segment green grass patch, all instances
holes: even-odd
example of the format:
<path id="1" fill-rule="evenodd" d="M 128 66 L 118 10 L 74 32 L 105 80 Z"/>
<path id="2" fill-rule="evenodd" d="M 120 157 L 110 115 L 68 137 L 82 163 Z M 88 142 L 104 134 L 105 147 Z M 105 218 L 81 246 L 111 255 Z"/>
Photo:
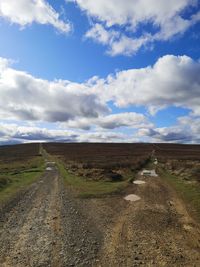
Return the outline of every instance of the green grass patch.
<path id="1" fill-rule="evenodd" d="M 41 175 L 44 170 L 44 162 L 42 157 L 37 157 L 35 158 L 27 160 L 29 161 L 19 162 L 15 162 L 11 164 L 6 163 L 6 164 L 1 163 L 0 166 L 0 203 L 5 202 L 11 198 L 18 192 L 23 189 L 24 189 L 38 179 Z"/>
<path id="2" fill-rule="evenodd" d="M 159 172 L 161 176 L 162 177 L 172 186 L 173 186 L 179 195 L 185 202 L 194 216 L 199 222 L 200 220 L 200 185 L 197 183 L 193 184 L 192 182 L 191 184 L 174 175 L 170 174 L 168 171 L 161 169 L 160 168 Z"/>
<path id="3" fill-rule="evenodd" d="M 101 197 L 107 195 L 114 194 L 118 193 L 124 189 L 128 186 L 129 182 L 128 180 L 124 181 L 116 182 L 96 181 L 89 181 L 82 178 L 69 173 L 65 168 L 64 164 L 60 161 L 57 161 L 57 165 L 59 169 L 61 176 L 63 177 L 66 184 L 73 187 L 76 191 L 78 196 L 84 198 L 97 197 Z"/>

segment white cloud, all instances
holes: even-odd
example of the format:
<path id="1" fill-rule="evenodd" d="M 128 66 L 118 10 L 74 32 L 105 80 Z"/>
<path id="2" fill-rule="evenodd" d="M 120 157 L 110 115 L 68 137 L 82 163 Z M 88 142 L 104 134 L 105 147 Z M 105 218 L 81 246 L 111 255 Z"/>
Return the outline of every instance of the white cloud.
<path id="1" fill-rule="evenodd" d="M 136 128 L 136 129 L 144 127 L 152 127 L 152 125 L 143 114 L 141 114 L 133 112 L 124 112 L 126 113 L 112 114 L 104 116 L 100 116 L 97 118 L 82 118 L 75 120 L 70 120 L 66 123 L 63 124 L 63 126 L 66 126 L 71 128 L 75 128 L 89 130 L 92 126 L 96 126 L 103 129 L 108 129 L 110 130 L 122 127 L 125 127 Z"/>
<path id="2" fill-rule="evenodd" d="M 160 109 L 170 106 L 184 107 L 192 110 L 196 114 L 200 114 L 200 63 L 193 60 L 186 56 L 178 56 L 166 55 L 168 56 L 161 57 L 154 65 L 139 69 L 132 69 L 118 72 L 114 75 L 109 75 L 102 85 L 102 81 L 98 85 L 98 81 L 95 90 L 105 101 L 113 101 L 118 107 L 137 106 L 145 106 L 153 114 Z"/>
<path id="3" fill-rule="evenodd" d="M 142 128 L 138 130 L 138 132 L 126 134 L 121 132 L 117 132 L 97 129 L 96 130 L 88 131 L 77 130 L 75 131 L 68 129 L 48 129 L 43 127 L 31 126 L 20 126 L 14 123 L 0 123 L 0 144 L 13 143 L 20 143 L 37 141 L 38 142 L 49 142 L 53 141 L 68 142 L 139 142 L 143 141 L 147 142 L 182 143 L 200 143 L 200 116 L 187 116 L 178 118 L 177 124 L 169 127 L 156 128 L 152 125 L 147 128 Z"/>
<path id="4" fill-rule="evenodd" d="M 100 117 L 98 120 L 97 125 L 98 125 L 103 128 L 108 129 L 113 129 L 119 127 L 128 126 L 126 127 L 137 128 L 144 127 L 144 125 L 147 126 L 149 124 L 146 118 L 143 114 L 140 114 L 133 112 L 126 113 L 116 114 L 109 115 L 104 117 Z"/>
<path id="5" fill-rule="evenodd" d="M 98 42 L 104 44 L 112 43 L 114 39 L 118 37 L 118 33 L 115 31 L 110 31 L 108 32 L 101 24 L 97 23 L 86 33 L 85 37 L 88 38 L 92 38 Z"/>
<path id="6" fill-rule="evenodd" d="M 136 27 L 138 23 L 146 21 L 153 21 L 159 24 L 164 24 L 165 21 L 168 20 L 178 14 L 188 6 L 194 5 L 198 1 L 190 0 L 159 0 L 161 1 L 153 0 L 149 0 L 148 2 L 145 0 L 125 0 L 127 1 L 119 0 L 109 0 L 111 1 L 103 0 L 95 0 L 97 1 L 89 0 L 74 0 L 80 7 L 82 10 L 86 11 L 89 16 L 96 17 L 98 20 L 106 22 L 108 26 L 129 24 Z"/>
<path id="7" fill-rule="evenodd" d="M 14 23 L 18 24 L 23 27 L 27 25 L 31 24 L 34 22 L 41 24 L 49 24 L 51 25 L 61 32 L 67 33 L 71 30 L 71 26 L 69 22 L 65 22 L 60 19 L 59 15 L 47 1 L 43 0 L 0 0 L 0 16 L 9 21 L 12 23 Z"/>
<path id="8" fill-rule="evenodd" d="M 78 142 L 101 142 L 105 143 L 116 142 L 134 142 L 135 140 L 135 143 L 138 139 L 132 137 L 132 138 L 128 135 L 121 133 L 111 132 L 97 131 L 95 132 L 90 132 L 82 133 L 78 138 Z"/>
<path id="9" fill-rule="evenodd" d="M 100 100 L 96 94 L 88 92 L 87 87 L 83 84 L 79 84 L 66 81 L 49 81 L 36 78 L 25 72 L 16 70 L 8 66 L 8 62 L 4 59 L 0 59 L 0 118 L 6 118 L 24 120 L 35 120 L 55 122 L 58 121 L 63 122 L 79 117 L 98 117 L 99 115 L 109 111 L 106 105 L 100 101 Z"/>
<path id="10" fill-rule="evenodd" d="M 135 142 L 139 140 L 128 135 L 121 133 L 105 131 L 90 131 L 92 132 L 79 131 L 63 130 L 42 128 L 34 126 L 30 127 L 31 126 L 19 126 L 16 124 L 0 123 L 0 144 L 18 143 L 31 142 L 35 141 L 40 142 L 49 142 L 53 141 L 68 142 Z"/>
<path id="11" fill-rule="evenodd" d="M 139 38 L 137 38 L 133 39 L 129 37 L 114 30 L 106 30 L 101 24 L 97 23 L 85 34 L 85 38 L 90 38 L 97 42 L 102 44 L 105 45 L 109 45 L 109 49 L 108 49 L 107 53 L 112 56 L 123 54 L 128 56 L 133 54 L 137 52 L 140 47 L 143 46 L 153 40 L 151 35 L 147 34 Z"/>
<path id="12" fill-rule="evenodd" d="M 0 123 L 0 144 L 13 143 L 34 142 L 32 141 L 43 142 L 57 141 L 64 142 L 139 142 L 144 141 L 148 142 L 181 143 L 200 143 L 200 116 L 187 116 L 178 118 L 177 124 L 173 126 L 168 127 L 154 128 L 153 125 L 148 128 L 142 128 L 138 130 L 135 134 L 127 134 L 119 132 L 100 130 L 99 129 L 85 132 L 86 131 L 78 130 L 74 131 L 69 129 L 48 129 L 43 127 L 31 126 L 19 126 L 14 123 Z"/>
<path id="13" fill-rule="evenodd" d="M 120 0 L 95 0 L 97 1 L 89 0 L 73 0 L 82 10 L 86 12 L 89 17 L 91 17 L 98 22 L 86 33 L 86 37 L 90 38 L 103 44 L 108 44 L 108 53 L 114 56 L 119 54 L 128 55 L 134 54 L 142 47 L 156 41 L 163 40 L 167 41 L 176 35 L 184 33 L 187 29 L 200 20 L 199 12 L 193 14 L 187 19 L 183 17 L 183 11 L 187 8 L 198 5 L 198 0 L 168 0 L 170 1 L 162 0 L 148 0 L 150 1 L 142 0 L 126 0 L 128 1 Z M 150 24 L 154 29 L 154 35 L 150 32 L 140 32 L 140 34 L 135 34 L 140 27 L 146 24 Z M 121 30 L 122 25 L 125 30 L 123 34 Z M 111 30 L 114 25 L 115 27 L 115 31 Z M 118 26 L 118 31 L 116 31 L 116 26 Z M 116 34 L 113 36 L 113 31 Z M 132 36 L 130 38 L 130 32 Z"/>
<path id="14" fill-rule="evenodd" d="M 159 109 L 175 106 L 189 109 L 191 116 L 200 116 L 200 63 L 186 56 L 176 56 L 168 55 L 159 59 L 153 66 L 149 66 L 145 68 L 120 71 L 113 75 L 109 75 L 106 79 L 102 79 L 95 76 L 84 83 L 76 83 L 64 80 L 50 81 L 45 80 L 34 77 L 25 72 L 16 70 L 9 66 L 9 61 L 5 59 L 0 59 L 0 119 L 8 119 L 31 122 L 59 122 L 61 125 L 61 130 L 76 128 L 72 134 L 75 141 L 88 140 L 106 139 L 106 132 L 111 137 L 110 130 L 114 130 L 123 131 L 125 126 L 134 132 L 138 129 L 142 129 L 139 134 L 144 133 L 151 138 L 163 140 L 181 139 L 181 131 L 177 128 L 171 128 L 155 129 L 155 127 L 144 114 L 122 111 L 117 114 L 112 114 L 108 104 L 111 100 L 115 106 L 122 108 L 140 106 L 147 108 L 151 114 L 155 114 Z M 178 124 L 184 133 L 188 133 L 186 140 L 190 133 L 182 126 L 189 124 L 189 120 L 183 123 L 183 117 Z M 192 128 L 189 130 L 198 136 L 200 130 L 194 123 Z M 61 132 L 57 132 L 53 134 L 52 140 L 57 135 L 58 140 Z M 81 129 L 91 131 L 76 135 Z M 37 134 L 41 138 L 45 133 L 44 131 Z M 33 137 L 25 131 L 27 135 L 26 139 Z M 194 140 L 194 135 L 192 135 L 190 140 Z M 118 137 L 112 138 L 119 141 Z M 112 133 L 118 136 L 120 133 Z M 130 136 L 125 136 L 130 140 Z"/>
<path id="15" fill-rule="evenodd" d="M 184 116 L 186 117 L 182 117 L 178 118 L 178 121 L 176 125 L 168 127 L 154 128 L 145 129 L 140 129 L 138 132 L 137 137 L 140 138 L 147 138 L 147 141 L 155 142 L 184 143 L 200 143 L 200 117 L 192 116 Z"/>
<path id="16" fill-rule="evenodd" d="M 52 141 L 56 140 L 65 141 L 72 141 L 70 142 L 76 141 L 77 136 L 74 132 L 69 130 L 49 129 L 33 126 L 32 127 L 28 126 L 17 126 L 19 125 L 13 123 L 9 124 L 4 122 L 5 123 L 0 123 L 0 143 L 3 142 L 11 140 L 15 140 L 17 142 L 21 142 L 42 141 Z"/>
<path id="17" fill-rule="evenodd" d="M 112 56 L 120 55 L 121 54 L 129 56 L 136 53 L 141 47 L 146 45 L 148 43 L 152 42 L 153 40 L 152 36 L 147 34 L 144 35 L 139 38 L 130 38 L 123 34 L 118 40 L 114 40 L 111 44 L 110 42 L 110 47 L 108 51 L 108 55 L 109 54 Z"/>
<path id="18" fill-rule="evenodd" d="M 120 107 L 135 106 L 146 106 L 151 113 L 155 113 L 159 109 L 169 106 L 175 106 L 184 107 L 192 110 L 194 114 L 200 114 L 200 110 L 199 106 L 200 100 L 200 63 L 193 60 L 186 56 L 176 56 L 168 55 L 159 59 L 154 65 L 139 69 L 132 69 L 118 72 L 114 75 L 110 75 L 105 79 L 94 77 L 84 83 L 75 83 L 68 81 L 61 80 L 55 81 L 49 81 L 36 78 L 25 72 L 16 70 L 8 66 L 9 62 L 5 59 L 0 59 L 0 115 L 3 119 L 5 117 L 33 120 L 66 122 L 78 118 L 99 118 L 95 122 L 99 125 L 105 125 L 108 120 L 123 123 L 126 116 L 126 125 L 128 120 L 133 119 L 133 114 L 115 115 L 111 115 L 101 119 L 102 115 L 109 112 L 106 102 L 113 101 L 115 105 Z"/>

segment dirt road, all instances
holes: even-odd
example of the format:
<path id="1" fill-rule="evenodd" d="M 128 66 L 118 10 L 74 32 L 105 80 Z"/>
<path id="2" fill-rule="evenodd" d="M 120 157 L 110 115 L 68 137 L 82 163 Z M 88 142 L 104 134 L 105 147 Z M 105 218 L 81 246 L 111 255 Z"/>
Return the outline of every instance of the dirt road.
<path id="1" fill-rule="evenodd" d="M 126 193 L 135 194 L 140 197 L 139 201 L 126 203 L 126 207 L 121 212 L 112 227 L 112 231 L 108 232 L 105 238 L 104 247 L 102 251 L 102 259 L 99 266 L 110 266 L 114 267 L 127 266 L 154 266 L 159 267 L 163 266 L 172 267 L 196 267 L 200 266 L 200 234 L 199 227 L 188 213 L 183 203 L 177 196 L 173 189 L 168 186 L 160 177 L 143 177 L 139 176 L 138 178 L 144 180 L 145 184 L 135 185 Z"/>
<path id="2" fill-rule="evenodd" d="M 19 197 L 17 204 L 11 205 L 8 210 L 1 219 L 0 238 L 0 267 L 26 267 L 30 266 L 39 267 L 51 266 L 55 267 L 64 266 L 90 266 L 95 260 L 95 255 L 98 248 L 97 236 L 93 235 L 98 231 L 91 232 L 90 224 L 82 217 L 81 213 L 77 207 L 76 201 L 71 198 L 67 191 L 63 190 L 63 186 L 55 166 L 51 170 L 46 172 L 42 178 L 38 182 L 31 186 L 27 192 L 23 194 L 22 198 Z"/>
<path id="3" fill-rule="evenodd" d="M 190 216 L 182 202 L 173 190 L 158 177 L 138 177 L 147 183 L 139 185 L 131 185 L 124 194 L 135 194 L 140 196 L 140 200 L 133 202 L 125 201 L 122 195 L 97 199 L 76 199 L 70 189 L 65 187 L 55 166 L 51 166 L 50 170 L 45 172 L 39 181 L 31 185 L 29 189 L 22 193 L 6 207 L 1 210 L 0 215 L 0 267 L 57 267 L 80 266 L 87 267 L 91 266 L 100 267 L 164 266 L 171 267 L 180 266 L 189 267 L 200 266 L 200 238 L 199 227 Z"/>

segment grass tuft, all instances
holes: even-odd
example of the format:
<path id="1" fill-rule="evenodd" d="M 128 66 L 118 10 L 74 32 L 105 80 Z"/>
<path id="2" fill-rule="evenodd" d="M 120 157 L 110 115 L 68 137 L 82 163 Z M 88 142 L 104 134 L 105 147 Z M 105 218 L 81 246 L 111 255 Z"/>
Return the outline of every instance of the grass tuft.
<path id="1" fill-rule="evenodd" d="M 179 195 L 184 201 L 196 219 L 200 222 L 200 184 L 198 183 L 192 184 L 194 183 L 189 183 L 186 181 L 177 176 L 171 174 L 166 170 L 161 169 L 159 170 L 161 177 L 162 177 L 176 190 Z"/>
<path id="2" fill-rule="evenodd" d="M 69 173 L 65 168 L 64 164 L 60 161 L 58 162 L 57 160 L 57 165 L 59 169 L 61 175 L 64 179 L 65 183 L 69 186 L 72 186 L 76 191 L 78 196 L 82 198 L 102 197 L 103 196 L 118 193 L 124 189 L 128 186 L 129 182 L 128 180 L 116 182 L 96 181 L 89 181 L 82 178 Z"/>
<path id="3" fill-rule="evenodd" d="M 44 170 L 44 162 L 42 157 L 37 157 L 21 162 L 22 161 L 16 162 L 18 161 L 8 164 L 7 162 L 6 164 L 1 162 L 0 165 L 0 202 L 1 203 L 5 202 L 11 198 L 18 192 L 23 189 L 24 189 L 39 178 Z"/>

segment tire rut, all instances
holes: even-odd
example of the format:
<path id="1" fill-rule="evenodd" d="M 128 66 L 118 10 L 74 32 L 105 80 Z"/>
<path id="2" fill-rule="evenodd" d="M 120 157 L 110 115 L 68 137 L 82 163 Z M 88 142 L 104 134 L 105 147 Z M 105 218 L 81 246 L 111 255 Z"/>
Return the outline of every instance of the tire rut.
<path id="1" fill-rule="evenodd" d="M 52 172 L 46 173 L 42 179 L 37 183 L 36 190 L 30 194 L 30 203 L 25 199 L 18 204 L 13 213 L 6 223 L 4 225 L 0 238 L 1 242 L 0 247 L 0 262 L 2 267 L 9 267 L 40 266 L 61 266 L 60 259 L 58 251 L 61 251 L 62 240 L 59 236 L 61 235 L 60 211 L 61 203 L 61 186 L 57 171 L 54 169 Z M 10 245 L 3 246 L 7 243 Z"/>
<path id="2" fill-rule="evenodd" d="M 173 191 L 158 178 L 151 178 L 145 185 L 139 186 L 133 186 L 132 191 L 141 197 L 140 201 L 132 203 L 127 203 L 126 207 L 119 215 L 117 220 L 113 225 L 112 230 L 107 233 L 101 253 L 102 258 L 98 267 L 111 266 L 109 267 L 150 266 L 157 266 L 176 267 L 180 266 L 195 267 L 199 266 L 200 262 L 199 252 L 200 246 L 199 238 L 200 234 L 198 225 L 194 223 L 187 213 L 181 200 L 177 198 Z M 184 222 L 190 223 L 191 227 L 190 231 L 184 229 Z M 179 207 L 175 204 L 179 201 Z M 172 201 L 175 205 L 171 206 Z M 180 212 L 181 205 L 181 214 Z"/>

